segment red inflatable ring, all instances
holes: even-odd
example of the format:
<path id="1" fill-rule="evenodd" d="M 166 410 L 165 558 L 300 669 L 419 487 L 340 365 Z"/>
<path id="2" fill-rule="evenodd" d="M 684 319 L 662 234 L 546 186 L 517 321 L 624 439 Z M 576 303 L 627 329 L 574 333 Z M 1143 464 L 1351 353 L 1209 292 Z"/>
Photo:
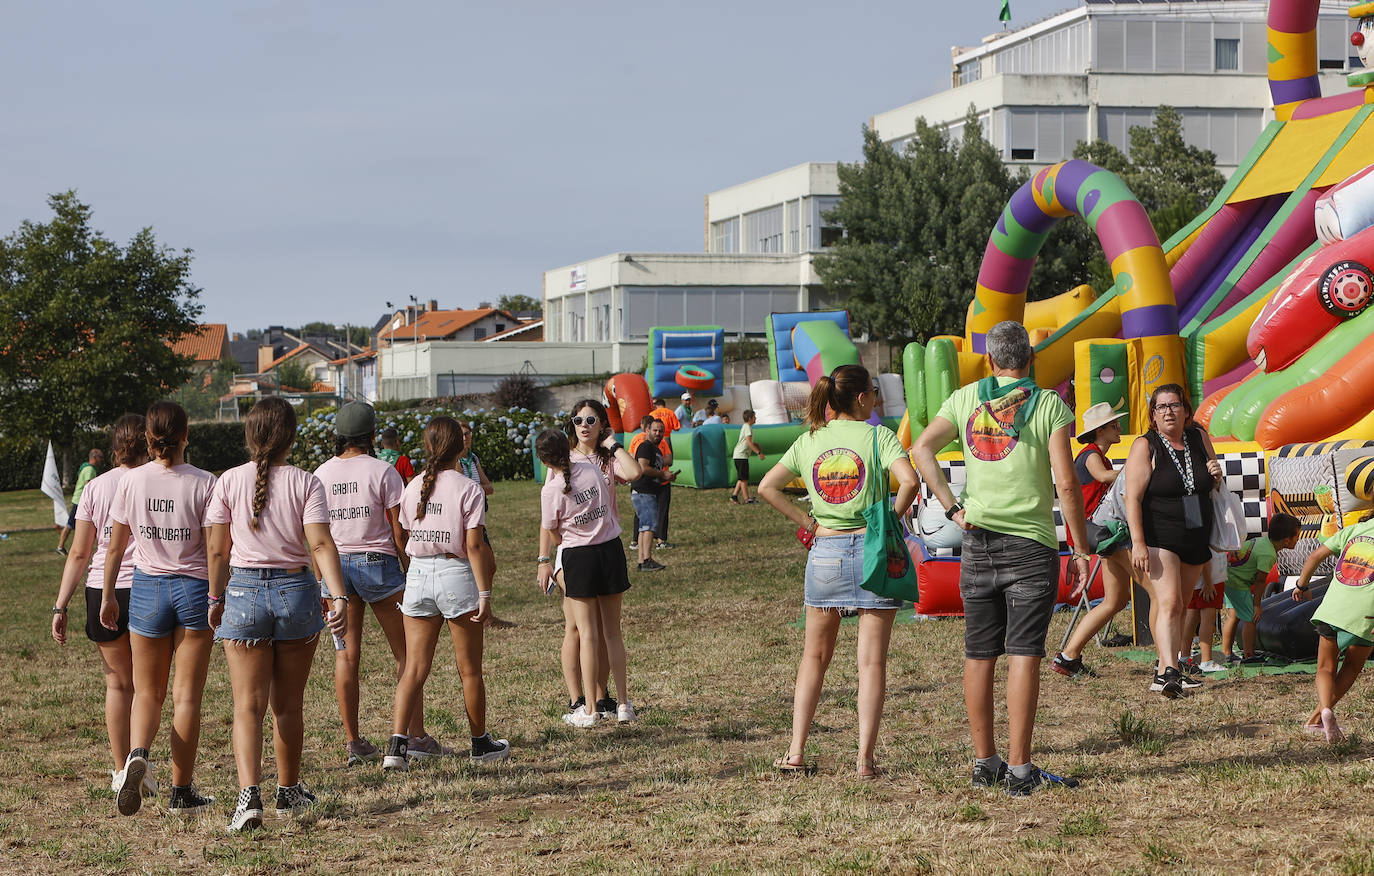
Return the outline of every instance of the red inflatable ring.
<path id="1" fill-rule="evenodd" d="M 676 372 L 675 382 L 689 390 L 707 390 L 713 388 L 717 378 L 710 372 L 704 369 L 691 366 L 683 366 Z"/>

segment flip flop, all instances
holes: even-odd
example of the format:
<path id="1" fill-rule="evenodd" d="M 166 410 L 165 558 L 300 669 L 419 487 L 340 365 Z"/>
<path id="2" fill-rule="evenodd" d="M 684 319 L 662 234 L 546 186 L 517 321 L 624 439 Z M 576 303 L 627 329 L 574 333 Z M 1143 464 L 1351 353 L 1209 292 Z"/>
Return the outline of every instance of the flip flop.
<path id="1" fill-rule="evenodd" d="M 1344 739 L 1344 735 L 1336 720 L 1334 713 L 1330 708 L 1321 710 L 1321 722 L 1326 741 L 1330 744 L 1338 743 Z"/>
<path id="2" fill-rule="evenodd" d="M 817 771 L 817 764 L 813 761 L 808 762 L 804 759 L 804 755 L 785 755 L 776 759 L 773 763 L 774 768 L 781 774 L 785 775 L 804 776 L 814 775 Z M 801 760 L 794 764 L 793 760 Z"/>
<path id="3" fill-rule="evenodd" d="M 884 773 L 876 764 L 871 763 L 859 768 L 856 772 L 857 778 L 864 781 L 874 781 Z"/>

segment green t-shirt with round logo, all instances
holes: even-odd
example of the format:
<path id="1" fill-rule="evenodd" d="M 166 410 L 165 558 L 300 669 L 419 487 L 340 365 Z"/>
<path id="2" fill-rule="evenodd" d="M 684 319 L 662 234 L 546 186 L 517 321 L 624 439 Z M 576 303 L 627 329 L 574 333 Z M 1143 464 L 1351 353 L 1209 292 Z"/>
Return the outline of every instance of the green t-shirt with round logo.
<path id="1" fill-rule="evenodd" d="M 868 483 L 874 455 L 873 443 L 876 432 L 878 460 L 883 472 L 889 471 L 893 462 L 906 456 L 899 439 L 889 428 L 852 420 L 832 420 L 825 426 L 797 438 L 781 459 L 781 464 L 803 480 L 811 500 L 811 513 L 820 526 L 838 530 L 849 530 L 865 527 L 863 511 L 879 497 L 888 495 L 886 475 L 876 491 Z"/>
<path id="2" fill-rule="evenodd" d="M 1041 390 L 1033 410 L 1018 438 L 1008 434 L 1001 426 L 1011 424 L 1025 397 L 1016 390 L 991 404 L 980 403 L 977 384 L 969 384 L 952 393 L 936 414 L 956 427 L 963 450 L 966 478 L 963 501 L 966 523 L 988 530 L 1028 538 L 1057 550 L 1058 545 L 1053 514 L 1055 494 L 1049 454 L 1050 437 L 1055 430 L 1074 424 L 1073 412 L 1055 391 Z M 999 387 L 1015 383 L 1017 378 L 997 377 Z"/>
<path id="3" fill-rule="evenodd" d="M 1242 591 L 1249 592 L 1257 575 L 1262 572 L 1267 575 L 1273 569 L 1277 559 L 1277 551 L 1269 537 L 1259 536 L 1246 541 L 1240 550 L 1226 553 L 1228 565 L 1226 587 L 1238 594 Z"/>
<path id="4" fill-rule="evenodd" d="M 1338 556 L 1334 576 L 1321 602 L 1312 618 L 1313 622 L 1320 621 L 1364 639 L 1374 639 L 1374 603 L 1374 546 L 1374 520 L 1345 527 L 1321 543 Z"/>

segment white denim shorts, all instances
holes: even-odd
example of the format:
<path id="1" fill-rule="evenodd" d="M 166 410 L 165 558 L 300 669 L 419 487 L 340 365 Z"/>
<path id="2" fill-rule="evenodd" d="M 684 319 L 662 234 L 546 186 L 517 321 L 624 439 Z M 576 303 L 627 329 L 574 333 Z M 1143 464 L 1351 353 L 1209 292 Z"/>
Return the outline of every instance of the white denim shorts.
<path id="1" fill-rule="evenodd" d="M 466 559 L 442 556 L 411 558 L 401 608 L 403 614 L 413 617 L 430 617 L 441 616 L 447 619 L 453 619 L 477 610 L 479 602 L 477 584 L 470 565 Z"/>

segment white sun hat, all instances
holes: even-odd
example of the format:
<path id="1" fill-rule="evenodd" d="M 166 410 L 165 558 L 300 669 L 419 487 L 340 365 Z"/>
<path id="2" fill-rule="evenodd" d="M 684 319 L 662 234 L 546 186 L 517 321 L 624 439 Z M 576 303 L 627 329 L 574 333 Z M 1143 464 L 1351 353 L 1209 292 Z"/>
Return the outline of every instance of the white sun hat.
<path id="1" fill-rule="evenodd" d="M 1083 417 L 1083 427 L 1078 433 L 1076 437 L 1080 438 L 1085 434 L 1105 425 L 1127 416 L 1127 412 L 1115 413 L 1107 402 L 1099 402 L 1089 407 Z"/>

